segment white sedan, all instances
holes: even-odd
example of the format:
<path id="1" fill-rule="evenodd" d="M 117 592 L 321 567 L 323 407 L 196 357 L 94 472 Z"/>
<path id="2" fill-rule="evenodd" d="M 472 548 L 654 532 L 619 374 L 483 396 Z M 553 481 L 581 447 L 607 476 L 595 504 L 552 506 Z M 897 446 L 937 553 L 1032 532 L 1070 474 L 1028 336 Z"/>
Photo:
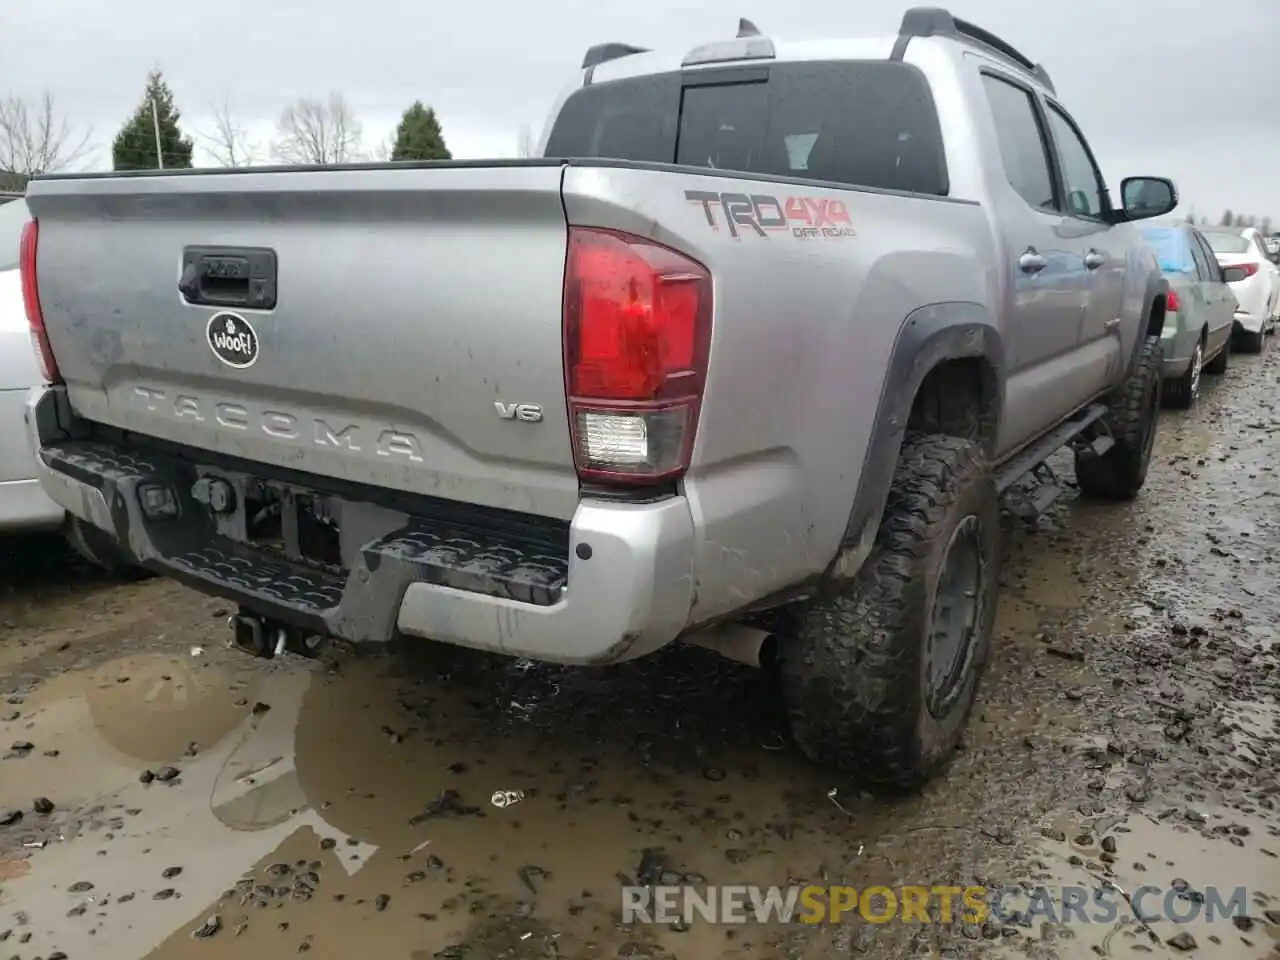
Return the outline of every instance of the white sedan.
<path id="1" fill-rule="evenodd" d="M 24 305 L 20 269 L 20 247 L 22 230 L 30 217 L 24 198 L 0 198 L 0 534 L 64 529 L 71 546 L 87 560 L 111 574 L 132 580 L 149 574 L 127 563 L 115 551 L 112 543 L 101 531 L 70 517 L 43 492 L 36 478 L 35 459 L 27 438 L 24 419 L 25 400 L 30 389 L 41 381 Z"/>
<path id="2" fill-rule="evenodd" d="M 64 522 L 63 510 L 43 493 L 35 476 L 35 465 L 24 427 L 24 405 L 27 393 L 40 379 L 23 303 L 19 270 L 19 245 L 22 228 L 29 218 L 25 201 L 20 198 L 0 204 L 0 533 L 57 528 Z"/>
<path id="3" fill-rule="evenodd" d="M 1261 349 L 1263 339 L 1280 317 L 1280 268 L 1270 259 L 1263 236 L 1256 228 L 1202 227 L 1201 231 L 1222 267 L 1232 268 L 1230 285 L 1238 304 L 1235 316 L 1236 329 L 1249 349 Z"/>

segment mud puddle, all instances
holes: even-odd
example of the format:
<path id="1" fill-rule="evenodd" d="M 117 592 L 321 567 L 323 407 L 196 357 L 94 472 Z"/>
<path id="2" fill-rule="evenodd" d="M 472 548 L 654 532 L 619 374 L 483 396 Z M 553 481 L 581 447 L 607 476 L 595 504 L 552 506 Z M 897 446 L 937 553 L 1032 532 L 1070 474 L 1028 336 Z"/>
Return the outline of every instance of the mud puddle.
<path id="1" fill-rule="evenodd" d="M 380 955 L 416 958 L 780 958 L 974 956 L 1274 956 L 1280 933 L 1270 915 L 1280 897 L 1276 601 L 1280 484 L 1273 469 L 1275 369 L 1270 358 L 1238 363 L 1189 416 L 1165 415 L 1149 485 L 1134 504 L 1104 507 L 1069 500 L 1034 526 L 1011 522 L 995 652 L 965 745 L 948 774 L 915 799 L 875 801 L 807 764 L 788 747 L 766 678 L 699 650 L 677 649 L 618 669 L 576 672 L 426 647 L 372 660 L 334 651 L 321 662 L 260 663 L 226 651 L 225 606 L 159 580 L 118 586 L 49 560 L 5 566 L 0 615 L 0 814 L 23 813 L 0 832 L 0 956 L 129 959 Z M 696 886 L 820 884 L 1021 887 L 1006 900 L 1025 915 L 990 924 L 847 921 L 836 926 L 621 924 L 622 885 L 647 878 Z M 1141 925 L 1112 920 L 1058 924 L 1024 910 L 1039 887 L 1051 903 L 1076 886 L 1094 896 L 1110 884 L 1129 893 L 1149 884 L 1148 911 L 1247 890 L 1244 920 L 1180 913 Z"/>

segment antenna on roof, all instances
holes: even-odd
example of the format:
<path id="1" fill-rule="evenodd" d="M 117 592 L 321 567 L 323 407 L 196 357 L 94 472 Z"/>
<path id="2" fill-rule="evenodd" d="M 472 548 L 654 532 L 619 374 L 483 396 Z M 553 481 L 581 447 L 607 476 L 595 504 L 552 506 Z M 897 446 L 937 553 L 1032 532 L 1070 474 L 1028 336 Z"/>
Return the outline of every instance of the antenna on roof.
<path id="1" fill-rule="evenodd" d="M 740 18 L 737 36 L 738 38 L 762 36 L 759 29 L 753 22 L 745 18 Z"/>

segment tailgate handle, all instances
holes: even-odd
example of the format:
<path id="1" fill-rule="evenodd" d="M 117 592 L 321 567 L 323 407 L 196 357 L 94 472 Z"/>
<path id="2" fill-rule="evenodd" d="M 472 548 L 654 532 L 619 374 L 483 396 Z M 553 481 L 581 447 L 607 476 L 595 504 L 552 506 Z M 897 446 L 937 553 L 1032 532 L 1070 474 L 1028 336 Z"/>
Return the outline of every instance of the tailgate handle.
<path id="1" fill-rule="evenodd" d="M 277 305 L 277 259 L 274 250 L 267 248 L 250 248 L 211 246 L 188 246 L 183 249 L 182 271 L 178 286 L 185 301 L 191 304 L 271 310 Z"/>

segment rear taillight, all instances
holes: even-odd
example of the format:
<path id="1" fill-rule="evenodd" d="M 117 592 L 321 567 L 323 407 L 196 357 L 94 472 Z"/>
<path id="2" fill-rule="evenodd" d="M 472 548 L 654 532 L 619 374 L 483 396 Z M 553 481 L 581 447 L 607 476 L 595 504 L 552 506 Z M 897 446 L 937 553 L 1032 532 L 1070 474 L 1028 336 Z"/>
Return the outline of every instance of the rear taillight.
<path id="1" fill-rule="evenodd" d="M 32 219 L 23 228 L 20 244 L 20 280 L 26 314 L 30 329 L 31 340 L 39 362 L 41 375 L 47 383 L 61 383 L 61 378 L 47 334 L 38 293 L 37 270 L 38 222 Z"/>
<path id="2" fill-rule="evenodd" d="M 1257 273 L 1260 265 L 1250 262 L 1233 265 L 1236 269 L 1245 271 L 1240 279 L 1247 279 Z"/>
<path id="3" fill-rule="evenodd" d="M 584 479 L 635 484 L 678 478 L 688 467 L 706 378 L 712 308 L 711 274 L 700 264 L 664 246 L 636 236 L 598 229 L 570 228 L 564 297 L 564 338 L 566 393 L 577 472 Z"/>
<path id="4" fill-rule="evenodd" d="M 1166 312 L 1177 312 L 1180 308 L 1180 301 L 1176 292 L 1172 290 L 1167 293 Z"/>

